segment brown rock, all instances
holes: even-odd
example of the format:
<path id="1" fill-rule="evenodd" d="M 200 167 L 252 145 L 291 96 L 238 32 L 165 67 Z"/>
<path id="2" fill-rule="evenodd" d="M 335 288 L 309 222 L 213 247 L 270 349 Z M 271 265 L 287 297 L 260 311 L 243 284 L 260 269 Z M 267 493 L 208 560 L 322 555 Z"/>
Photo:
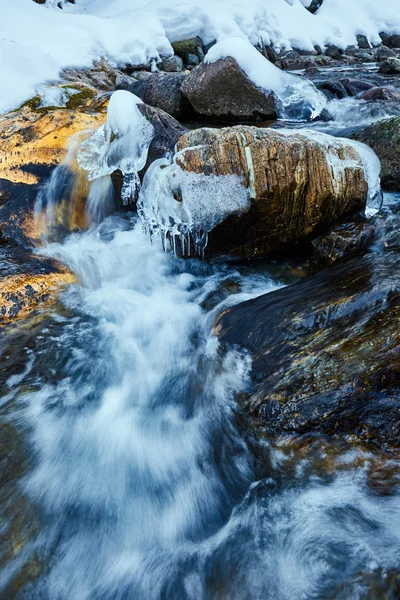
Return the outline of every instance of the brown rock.
<path id="1" fill-rule="evenodd" d="M 256 121 L 271 119 L 275 119 L 277 115 L 275 98 L 273 94 L 267 95 L 252 83 L 233 58 L 229 57 L 209 64 L 203 63 L 191 71 L 190 75 L 185 78 L 180 88 L 196 112 L 200 115 L 219 120 L 228 120 L 233 122 Z"/>
<path id="2" fill-rule="evenodd" d="M 370 89 L 363 92 L 360 98 L 367 101 L 375 101 L 379 100 L 384 101 L 400 101 L 400 95 L 394 91 L 389 89 L 385 87 L 374 87 Z"/>
<path id="3" fill-rule="evenodd" d="M 368 188 L 361 159 L 354 147 L 330 137 L 321 135 L 312 138 L 299 132 L 292 135 L 282 133 L 278 130 L 241 126 L 217 130 L 205 128 L 188 132 L 177 141 L 177 151 L 184 150 L 176 159 L 177 164 L 185 171 L 208 175 L 237 175 L 248 190 L 250 202 L 250 209 L 240 215 L 232 214 L 210 232 L 205 256 L 214 256 L 224 254 L 245 257 L 266 255 L 292 245 L 317 236 L 343 217 L 362 209 L 366 202 Z M 345 162 L 335 177 L 332 171 L 332 163 L 339 165 L 342 160 L 351 161 L 350 166 Z"/>
<path id="4" fill-rule="evenodd" d="M 38 256 L 17 248 L 3 247 L 0 251 L 1 262 L 0 275 L 0 326 L 24 318 L 39 305 L 52 300 L 61 287 L 74 282 L 76 278 L 69 270 L 57 261 Z"/>

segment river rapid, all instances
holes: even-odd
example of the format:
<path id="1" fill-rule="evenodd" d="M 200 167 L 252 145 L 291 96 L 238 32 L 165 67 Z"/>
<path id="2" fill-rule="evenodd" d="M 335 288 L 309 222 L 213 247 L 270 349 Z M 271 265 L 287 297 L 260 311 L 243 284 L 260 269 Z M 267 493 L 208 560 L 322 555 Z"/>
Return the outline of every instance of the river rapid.
<path id="1" fill-rule="evenodd" d="M 305 273 L 305 261 L 265 261 L 249 265 L 180 259 L 150 241 L 135 215 L 108 216 L 87 230 L 47 244 L 40 252 L 63 262 L 77 275 L 77 283 L 60 293 L 56 301 L 0 333 L 0 454 L 1 476 L 0 513 L 0 597 L 5 599 L 54 600 L 377 600 L 400 598 L 400 456 L 324 436 L 253 436 L 237 401 L 249 386 L 250 357 L 234 349 L 223 351 L 212 331 L 213 320 L 227 306 L 292 283 Z M 342 121 L 336 129 L 342 131 L 347 125 Z M 385 199 L 398 202 L 397 195 Z"/>

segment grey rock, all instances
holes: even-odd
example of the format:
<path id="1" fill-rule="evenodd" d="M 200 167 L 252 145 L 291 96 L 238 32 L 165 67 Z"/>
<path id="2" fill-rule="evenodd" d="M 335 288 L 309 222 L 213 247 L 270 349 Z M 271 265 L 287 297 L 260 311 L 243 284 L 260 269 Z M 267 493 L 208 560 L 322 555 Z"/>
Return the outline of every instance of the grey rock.
<path id="1" fill-rule="evenodd" d="M 135 79 L 125 74 L 122 73 L 117 75 L 115 82 L 115 89 L 118 90 L 128 90 L 129 86 L 136 81 L 135 80 Z"/>
<path id="2" fill-rule="evenodd" d="M 359 48 L 363 49 L 367 49 L 371 48 L 371 46 L 369 42 L 367 37 L 364 35 L 359 34 L 359 35 L 356 36 L 358 45 Z"/>
<path id="3" fill-rule="evenodd" d="M 198 56 L 195 54 L 189 53 L 187 56 L 187 64 L 191 66 L 196 66 L 198 65 L 200 61 Z"/>
<path id="4" fill-rule="evenodd" d="M 378 71 L 379 73 L 388 75 L 389 74 L 400 74 L 400 59 L 392 57 L 385 60 L 380 66 L 380 67 Z"/>
<path id="5" fill-rule="evenodd" d="M 342 50 L 337 47 L 333 45 L 328 45 L 328 46 L 325 51 L 325 54 L 330 57 L 334 59 L 339 60 L 343 54 Z"/>
<path id="6" fill-rule="evenodd" d="M 181 118 L 185 111 L 185 100 L 181 91 L 181 85 L 186 77 L 185 73 L 153 73 L 147 78 L 136 81 L 129 87 L 129 91 L 136 95 L 149 105 L 161 109 L 176 118 Z"/>
<path id="7" fill-rule="evenodd" d="M 376 49 L 376 61 L 381 62 L 387 59 L 387 58 L 396 57 L 396 56 L 395 52 L 391 49 L 385 46 L 381 46 Z"/>
<path id="8" fill-rule="evenodd" d="M 171 57 L 163 58 L 163 59 L 160 65 L 160 70 L 166 72 L 181 72 L 184 68 L 184 64 L 182 58 L 176 55 Z"/>
<path id="9" fill-rule="evenodd" d="M 276 102 L 272 93 L 268 96 L 251 82 L 233 58 L 229 57 L 209 64 L 203 63 L 194 69 L 184 80 L 181 88 L 183 93 L 187 98 L 197 114 L 217 119 L 224 119 L 236 122 L 263 120 L 276 118 Z"/>

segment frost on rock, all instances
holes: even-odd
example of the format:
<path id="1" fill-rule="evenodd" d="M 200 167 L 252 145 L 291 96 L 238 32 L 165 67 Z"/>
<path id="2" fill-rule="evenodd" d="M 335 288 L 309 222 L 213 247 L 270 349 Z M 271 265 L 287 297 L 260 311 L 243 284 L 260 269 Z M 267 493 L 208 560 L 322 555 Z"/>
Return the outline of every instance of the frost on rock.
<path id="1" fill-rule="evenodd" d="M 231 214 L 239 214 L 249 209 L 250 205 L 249 191 L 238 175 L 207 175 L 184 171 L 176 163 L 176 158 L 189 149 L 184 149 L 171 160 L 165 158 L 155 161 L 147 171 L 138 201 L 138 211 L 146 230 L 152 238 L 156 235 L 160 235 L 165 250 L 168 242 L 172 244 L 175 254 L 189 257 L 192 251 L 202 256 L 208 240 L 208 233 Z"/>
<path id="2" fill-rule="evenodd" d="M 365 214 L 367 217 L 372 216 L 379 211 L 382 205 L 383 197 L 380 178 L 381 166 L 379 159 L 373 150 L 363 143 L 353 140 L 345 138 L 339 138 L 323 133 L 305 129 L 299 130 L 280 129 L 279 132 L 288 135 L 300 135 L 315 140 L 326 149 L 326 157 L 332 171 L 333 182 L 337 184 L 340 190 L 340 183 L 345 181 L 345 169 L 357 168 L 361 165 L 364 171 L 364 176 L 368 186 L 368 190 Z M 358 160 L 345 149 L 349 146 L 355 150 L 358 156 Z M 344 152 L 343 158 L 338 157 Z"/>
<path id="3" fill-rule="evenodd" d="M 270 62 L 245 39 L 237 37 L 231 37 L 216 44 L 210 49 L 205 58 L 205 62 L 211 63 L 224 58 L 233 57 L 254 85 L 268 93 L 273 92 L 278 100 L 278 118 L 303 121 L 315 119 L 322 111 L 326 105 L 327 101 L 324 95 L 309 81 L 282 71 Z"/>
<path id="4" fill-rule="evenodd" d="M 154 135 L 154 128 L 140 112 L 137 106 L 142 101 L 130 92 L 121 90 L 113 93 L 108 106 L 106 123 L 97 130 L 89 139 L 82 143 L 79 149 L 77 159 L 80 166 L 87 171 L 89 180 L 93 180 L 110 174 L 119 169 L 123 175 L 123 185 L 121 193 L 121 197 L 124 204 L 128 204 L 131 200 L 136 198 L 140 188 L 139 171 L 143 169 L 146 163 L 149 147 Z"/>

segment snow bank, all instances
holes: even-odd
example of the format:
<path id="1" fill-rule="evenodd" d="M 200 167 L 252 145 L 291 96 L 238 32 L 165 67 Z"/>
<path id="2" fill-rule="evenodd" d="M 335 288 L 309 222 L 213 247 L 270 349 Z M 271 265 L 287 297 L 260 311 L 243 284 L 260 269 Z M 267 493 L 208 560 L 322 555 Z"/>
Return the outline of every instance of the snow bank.
<path id="1" fill-rule="evenodd" d="M 265 58 L 250 42 L 242 38 L 232 37 L 219 42 L 210 49 L 205 58 L 205 62 L 210 63 L 229 57 L 234 58 L 241 68 L 255 85 L 267 92 L 273 91 L 280 102 L 279 117 L 284 118 L 291 118 L 303 120 L 312 119 L 319 115 L 326 104 L 326 98 L 311 82 L 289 74 L 279 69 Z"/>
<path id="2" fill-rule="evenodd" d="M 34 94 L 37 84 L 57 78 L 61 69 L 68 66 L 84 67 L 104 56 L 116 65 L 146 63 L 149 59 L 172 53 L 171 42 L 198 35 L 207 43 L 215 39 L 221 41 L 230 37 L 240 37 L 249 41 L 254 45 L 271 43 L 278 48 L 300 47 L 311 50 L 316 43 L 322 46 L 331 43 L 343 48 L 356 42 L 356 34 L 365 34 L 372 43 L 379 43 L 379 31 L 400 32 L 400 0 L 326 0 L 316 14 L 312 15 L 304 6 L 306 0 L 160 0 L 76 0 L 75 4 L 66 3 L 61 11 L 53 1 L 48 5 L 39 5 L 31 0 L 3 0 L 0 4 L 1 37 L 0 44 L 0 112 L 14 108 Z"/>

